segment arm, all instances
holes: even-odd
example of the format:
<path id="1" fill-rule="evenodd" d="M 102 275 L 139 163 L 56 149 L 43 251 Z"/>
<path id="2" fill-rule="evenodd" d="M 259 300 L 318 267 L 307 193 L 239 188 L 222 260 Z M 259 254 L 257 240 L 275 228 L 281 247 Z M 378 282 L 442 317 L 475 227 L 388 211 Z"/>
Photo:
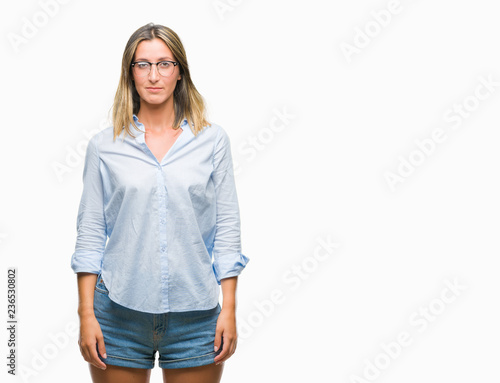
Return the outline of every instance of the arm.
<path id="1" fill-rule="evenodd" d="M 97 276 L 101 271 L 101 263 L 107 237 L 104 213 L 103 190 L 100 168 L 100 161 L 98 149 L 96 142 L 100 137 L 93 137 L 89 142 L 86 153 L 83 174 L 83 190 L 77 217 L 77 239 L 75 249 L 71 261 L 71 267 L 77 275 L 78 293 L 79 298 L 78 311 L 80 322 L 80 333 L 78 341 L 82 355 L 86 361 L 99 368 L 105 369 L 106 365 L 99 359 L 96 348 L 97 343 L 101 355 L 105 358 L 105 347 L 100 326 L 95 316 L 93 304 L 94 296 L 94 288 L 97 280 Z"/>
<path id="2" fill-rule="evenodd" d="M 229 138 L 226 132 L 220 127 L 215 144 L 214 153 L 212 179 L 215 187 L 216 207 L 216 227 L 213 248 L 213 267 L 217 282 L 221 285 L 221 280 L 239 275 L 245 267 L 250 259 L 241 253 L 240 224 L 240 217 L 237 193 L 236 189 L 230 144 Z"/>
<path id="3" fill-rule="evenodd" d="M 241 253 L 240 228 L 240 220 L 238 203 L 229 138 L 226 132 L 221 127 L 215 143 L 214 154 L 214 170 L 212 176 L 215 188 L 217 210 L 216 215 L 216 231 L 213 250 L 214 261 L 213 266 L 217 282 L 221 285 L 223 296 L 223 305 L 217 323 L 214 350 L 218 351 L 222 344 L 222 350 L 214 359 L 216 364 L 224 362 L 235 352 L 237 341 L 236 316 L 236 291 L 238 276 L 245 267 L 249 260 L 246 256 Z"/>
<path id="4" fill-rule="evenodd" d="M 103 137 L 99 133 L 89 141 L 86 153 L 83 174 L 83 190 L 78 211 L 77 222 L 77 238 L 74 252 L 71 259 L 71 267 L 75 273 L 83 272 L 97 274 L 101 273 L 101 264 L 107 238 L 106 223 L 104 213 L 104 191 L 100 168 L 101 162 L 97 142 Z"/>
<path id="5" fill-rule="evenodd" d="M 94 289 L 97 279 L 97 274 L 85 273 L 77 273 L 78 293 L 79 297 L 78 312 L 80 320 L 80 331 L 78 343 L 83 357 L 88 362 L 98 368 L 105 370 L 107 366 L 99 359 L 96 348 L 96 343 L 100 354 L 106 359 L 106 352 L 102 332 L 99 324 L 95 316 L 93 304 L 94 296 Z"/>
<path id="6" fill-rule="evenodd" d="M 227 278 L 221 280 L 221 285 L 223 296 L 223 304 L 217 323 L 214 347 L 214 351 L 218 350 L 223 340 L 223 349 L 220 354 L 216 356 L 214 360 L 217 365 L 223 362 L 233 355 L 236 349 L 237 341 L 236 314 L 236 298 L 237 276 L 233 277 Z"/>

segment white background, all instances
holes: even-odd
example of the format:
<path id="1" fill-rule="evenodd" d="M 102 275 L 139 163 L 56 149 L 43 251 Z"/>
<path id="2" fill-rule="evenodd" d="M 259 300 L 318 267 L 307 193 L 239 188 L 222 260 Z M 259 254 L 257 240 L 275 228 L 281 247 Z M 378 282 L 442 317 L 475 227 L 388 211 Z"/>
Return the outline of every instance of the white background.
<path id="1" fill-rule="evenodd" d="M 70 262 L 76 239 L 76 216 L 82 188 L 83 155 L 89 132 L 104 126 L 117 87 L 123 50 L 132 32 L 149 21 L 165 25 L 177 32 L 185 45 L 194 83 L 207 101 L 210 120 L 224 126 L 231 139 L 241 213 L 243 253 L 252 259 L 238 281 L 239 344 L 236 354 L 226 362 L 223 382 L 463 382 L 498 381 L 499 340 L 498 267 L 500 216 L 498 170 L 499 159 L 500 27 L 496 2 L 484 0 L 400 0 L 388 17 L 388 1 L 266 1 L 262 0 L 138 1 L 69 1 L 44 11 L 43 1 L 3 2 L 0 12 L 2 105 L 0 232 L 2 310 L 6 318 L 7 267 L 18 268 L 18 343 L 17 377 L 10 377 L 3 362 L 0 380 L 30 382 L 91 381 L 77 344 L 77 288 Z M 415 164 L 391 189 L 386 174 L 404 171 L 403 161 Z M 294 116 L 279 122 L 280 132 L 269 129 L 277 110 Z M 339 246 L 328 254 L 317 246 L 328 240 Z M 7 331 L 3 332 L 0 355 L 7 356 Z M 30 37 L 25 25 L 32 21 L 39 25 Z M 151 382 L 161 382 L 160 368 L 155 367 Z M 427 142 L 427 154 L 419 151 L 416 141 Z M 349 56 L 341 50 L 348 45 L 358 50 Z M 430 144 L 429 140 L 441 131 L 441 142 Z M 16 46 L 11 39 L 24 36 L 25 41 Z M 489 93 L 480 81 L 492 81 Z M 405 334 L 406 343 L 394 345 Z"/>

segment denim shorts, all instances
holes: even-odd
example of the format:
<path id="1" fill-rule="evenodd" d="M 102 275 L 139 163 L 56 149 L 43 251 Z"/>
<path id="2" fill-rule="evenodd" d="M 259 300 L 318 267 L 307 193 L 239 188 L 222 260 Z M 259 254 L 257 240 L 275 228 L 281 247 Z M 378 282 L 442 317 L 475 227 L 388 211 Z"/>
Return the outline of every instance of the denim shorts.
<path id="1" fill-rule="evenodd" d="M 222 350 L 222 346 L 214 353 L 214 342 L 217 321 L 221 308 L 219 303 L 215 308 L 208 310 L 181 312 L 171 312 L 160 314 L 145 313 L 127 308 L 116 303 L 109 298 L 107 289 L 101 276 L 98 274 L 94 295 L 94 312 L 103 334 L 107 357 L 105 360 L 99 353 L 100 359 L 106 364 L 127 367 L 150 369 L 155 366 L 155 354 L 159 353 L 158 362 L 160 368 L 178 368 L 195 367 L 214 363 L 214 359 Z"/>

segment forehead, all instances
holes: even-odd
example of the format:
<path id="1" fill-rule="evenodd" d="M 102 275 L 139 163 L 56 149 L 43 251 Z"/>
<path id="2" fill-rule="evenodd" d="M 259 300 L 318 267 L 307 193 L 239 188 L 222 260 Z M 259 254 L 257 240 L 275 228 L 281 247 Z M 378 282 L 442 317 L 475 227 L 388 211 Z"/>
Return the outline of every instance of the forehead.
<path id="1" fill-rule="evenodd" d="M 173 60 L 174 58 L 173 54 L 164 41 L 158 38 L 150 40 L 144 40 L 139 43 L 136 49 L 134 57 L 135 60 L 140 59 L 145 59 L 149 61 L 153 61 L 159 59 L 169 58 Z"/>

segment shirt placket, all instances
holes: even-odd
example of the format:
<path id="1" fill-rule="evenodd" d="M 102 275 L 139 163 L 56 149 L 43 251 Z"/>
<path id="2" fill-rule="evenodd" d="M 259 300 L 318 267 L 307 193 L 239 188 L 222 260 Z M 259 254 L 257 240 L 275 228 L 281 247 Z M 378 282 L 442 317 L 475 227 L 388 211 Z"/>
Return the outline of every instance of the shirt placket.
<path id="1" fill-rule="evenodd" d="M 159 244 L 161 275 L 161 286 L 163 303 L 165 310 L 169 310 L 168 291 L 168 267 L 167 252 L 168 248 L 166 227 L 167 201 L 168 196 L 164 178 L 162 166 L 158 163 L 157 170 L 158 200 L 159 228 Z"/>

